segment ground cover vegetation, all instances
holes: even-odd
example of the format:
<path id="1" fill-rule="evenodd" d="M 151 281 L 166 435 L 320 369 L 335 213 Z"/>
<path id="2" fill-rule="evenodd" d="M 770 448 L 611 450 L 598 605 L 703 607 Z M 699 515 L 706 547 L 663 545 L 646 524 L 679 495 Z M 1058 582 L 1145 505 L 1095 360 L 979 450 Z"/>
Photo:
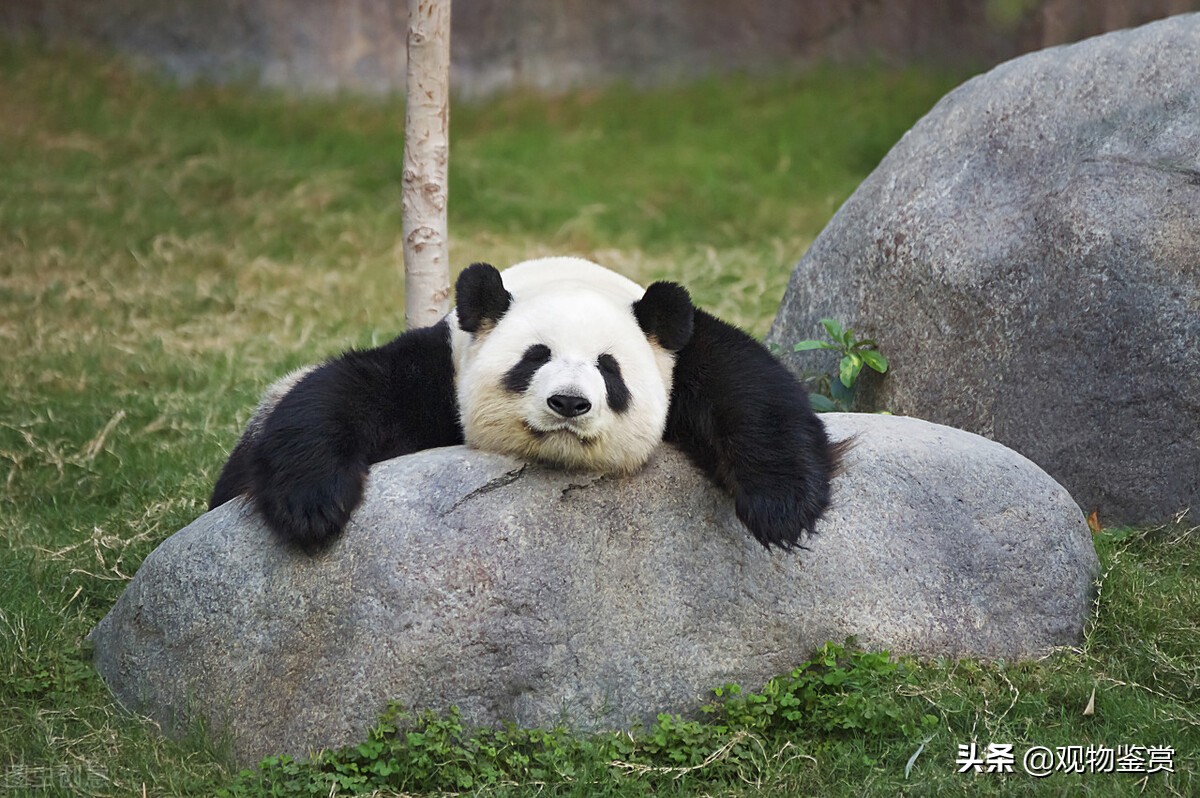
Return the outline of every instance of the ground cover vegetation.
<path id="1" fill-rule="evenodd" d="M 97 55 L 0 44 L 0 713 L 0 793 L 15 795 L 330 795 L 354 791 L 614 795 L 874 794 L 1133 793 L 1189 795 L 1200 791 L 1199 534 L 1186 522 L 1151 529 L 1104 531 L 1096 537 L 1105 573 L 1085 643 L 1031 663 L 912 662 L 834 646 L 760 691 L 723 688 L 710 711 L 693 718 L 667 718 L 637 734 L 581 737 L 554 730 L 464 731 L 454 718 L 420 718 L 395 708 L 363 744 L 307 762 L 275 760 L 248 774 L 229 764 L 218 736 L 164 741 L 153 725 L 116 707 L 91 667 L 84 638 L 156 544 L 202 512 L 214 477 L 262 388 L 283 371 L 347 348 L 383 342 L 401 330 L 403 300 L 398 268 L 401 103 L 381 100 L 299 99 L 238 88 L 174 87 Z M 827 219 L 905 130 L 960 77 L 919 70 L 820 70 L 803 77 L 713 80 L 689 88 L 644 92 L 617 87 L 552 98 L 516 95 L 454 108 L 451 198 L 452 257 L 458 267 L 479 259 L 502 265 L 539 254 L 572 253 L 591 257 L 642 280 L 672 278 L 688 284 L 699 303 L 761 335 L 770 323 L 792 266 Z M 1062 746 L 1173 746 L 1173 772 L 1022 775 L 955 772 L 958 745 Z"/>

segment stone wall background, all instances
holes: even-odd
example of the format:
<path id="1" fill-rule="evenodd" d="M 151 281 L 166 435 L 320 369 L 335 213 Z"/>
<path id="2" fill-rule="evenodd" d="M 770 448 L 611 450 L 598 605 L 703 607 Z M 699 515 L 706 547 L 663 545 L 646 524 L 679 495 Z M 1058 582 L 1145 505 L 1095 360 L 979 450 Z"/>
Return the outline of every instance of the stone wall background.
<path id="1" fill-rule="evenodd" d="M 510 88 L 557 90 L 621 80 L 647 85 L 694 79 L 714 72 L 791 70 L 822 62 L 933 63 L 954 66 L 985 67 L 1030 51 L 1200 8 L 1200 0 L 882 0 L 474 0 L 453 0 L 452 81 L 460 96 L 479 96 Z M 249 81 L 306 93 L 404 91 L 406 0 L 5 0 L 0 5 L 0 35 L 87 43 L 117 51 L 183 80 Z"/>

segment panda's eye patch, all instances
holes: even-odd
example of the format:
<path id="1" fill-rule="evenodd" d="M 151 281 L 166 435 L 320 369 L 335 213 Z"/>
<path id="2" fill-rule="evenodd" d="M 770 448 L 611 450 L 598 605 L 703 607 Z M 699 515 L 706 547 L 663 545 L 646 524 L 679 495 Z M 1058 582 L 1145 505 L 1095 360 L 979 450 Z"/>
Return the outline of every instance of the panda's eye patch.
<path id="1" fill-rule="evenodd" d="M 535 344 L 528 347 L 523 354 L 521 359 L 506 372 L 502 380 L 502 385 L 506 391 L 514 393 L 522 393 L 527 390 L 537 370 L 548 362 L 551 356 L 551 350 L 543 344 Z"/>
<path id="2" fill-rule="evenodd" d="M 597 361 L 597 366 L 605 384 L 607 405 L 616 413 L 623 413 L 628 409 L 631 397 L 630 392 L 622 376 L 620 366 L 616 358 L 609 354 L 601 354 Z"/>

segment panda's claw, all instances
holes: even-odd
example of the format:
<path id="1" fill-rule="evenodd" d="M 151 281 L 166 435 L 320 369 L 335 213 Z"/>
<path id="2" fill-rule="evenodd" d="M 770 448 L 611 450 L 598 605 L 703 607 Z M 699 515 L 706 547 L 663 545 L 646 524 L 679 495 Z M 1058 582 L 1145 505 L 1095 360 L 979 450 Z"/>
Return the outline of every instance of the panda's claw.
<path id="1" fill-rule="evenodd" d="M 283 540 L 309 551 L 319 550 L 329 545 L 340 536 L 362 499 L 362 482 L 364 475 L 351 476 L 347 474 L 334 477 L 324 484 L 301 485 L 294 484 L 280 490 L 270 488 L 253 493 L 260 514 L 273 532 Z"/>
<path id="2" fill-rule="evenodd" d="M 324 474 L 300 474 L 286 467 L 257 472 L 263 477 L 250 491 L 258 511 L 270 529 L 282 540 L 309 552 L 325 549 L 341 535 L 362 498 L 366 474 L 365 464 L 360 467 L 348 467 L 327 470 Z"/>
<path id="3" fill-rule="evenodd" d="M 739 489 L 735 495 L 735 510 L 739 519 L 762 545 L 768 549 L 775 547 L 788 551 L 797 549 L 806 550 L 804 543 L 809 537 L 816 534 L 816 522 L 825 508 L 818 494 L 801 487 L 787 495 L 780 494 L 777 487 L 773 492 L 748 493 Z"/>

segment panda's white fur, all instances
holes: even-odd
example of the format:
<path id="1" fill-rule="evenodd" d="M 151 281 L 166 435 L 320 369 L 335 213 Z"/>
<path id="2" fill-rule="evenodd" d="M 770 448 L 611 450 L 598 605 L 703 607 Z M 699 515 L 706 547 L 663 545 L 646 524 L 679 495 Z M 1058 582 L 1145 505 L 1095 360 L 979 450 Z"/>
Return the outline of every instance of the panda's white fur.
<path id="1" fill-rule="evenodd" d="M 645 289 L 625 277 L 580 258 L 556 257 L 523 262 L 500 273 L 505 288 L 512 296 L 512 304 L 498 322 L 472 334 L 460 330 L 453 310 L 449 318 L 459 412 L 465 441 L 474 447 L 571 468 L 629 474 L 642 466 L 661 441 L 669 407 L 674 356 L 644 334 L 633 313 L 632 304 L 643 296 Z M 526 390 L 516 393 L 503 388 L 504 376 L 535 343 L 550 348 L 550 360 L 538 368 Z M 606 385 L 598 367 L 598 357 L 607 354 L 615 358 L 631 398 L 624 412 L 615 412 L 606 401 Z M 578 417 L 565 418 L 548 407 L 550 396 L 565 394 L 585 398 L 592 408 Z"/>

